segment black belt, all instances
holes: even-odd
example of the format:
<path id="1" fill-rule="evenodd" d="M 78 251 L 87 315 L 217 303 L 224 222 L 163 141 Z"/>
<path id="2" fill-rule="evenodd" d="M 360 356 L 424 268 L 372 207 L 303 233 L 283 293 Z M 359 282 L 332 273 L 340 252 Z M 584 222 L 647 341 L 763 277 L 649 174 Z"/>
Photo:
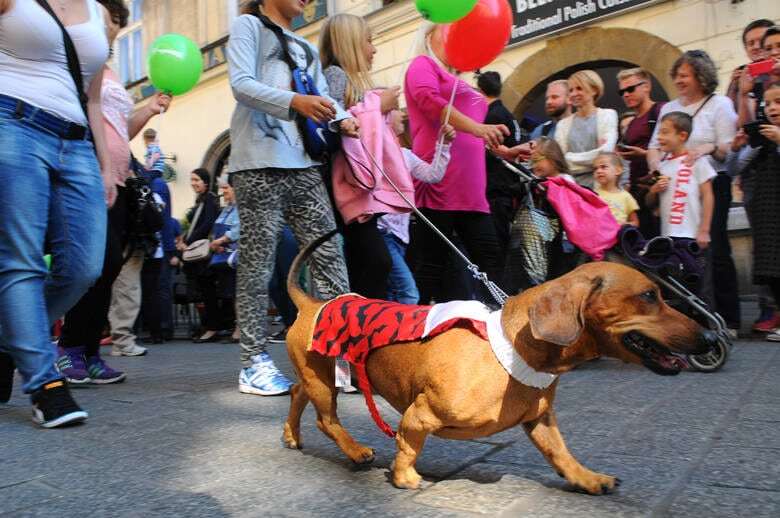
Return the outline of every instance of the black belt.
<path id="1" fill-rule="evenodd" d="M 0 107 L 8 110 L 12 112 L 14 117 L 18 119 L 24 119 L 66 140 L 92 140 L 92 135 L 89 128 L 60 118 L 52 114 L 16 98 L 0 94 Z"/>

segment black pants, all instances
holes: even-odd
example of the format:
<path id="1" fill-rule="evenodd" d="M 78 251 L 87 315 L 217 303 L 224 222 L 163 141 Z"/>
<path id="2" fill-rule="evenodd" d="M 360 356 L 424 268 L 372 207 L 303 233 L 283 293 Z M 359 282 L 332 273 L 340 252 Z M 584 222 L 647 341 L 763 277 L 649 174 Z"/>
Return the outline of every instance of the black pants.
<path id="1" fill-rule="evenodd" d="M 470 258 L 493 282 L 499 283 L 502 276 L 503 262 L 493 220 L 489 214 L 464 211 L 442 211 L 430 209 L 422 209 L 423 214 L 449 239 L 457 232 Z M 442 282 L 444 266 L 450 254 L 449 246 L 423 222 L 418 222 L 413 239 L 415 243 L 417 259 L 414 272 L 420 294 L 420 304 L 428 304 L 433 298 L 438 302 L 461 299 L 468 300 L 470 296 L 470 286 L 451 287 L 445 290 Z M 479 298 L 485 302 L 495 302 L 484 287 L 479 285 Z"/>
<path id="2" fill-rule="evenodd" d="M 97 281 L 66 315 L 62 333 L 61 345 L 65 348 L 86 347 L 86 357 L 98 355 L 101 335 L 108 322 L 108 314 L 111 298 L 111 287 L 121 270 L 123 263 L 123 252 L 127 243 L 128 213 L 128 199 L 129 193 L 125 187 L 119 187 L 116 203 L 108 212 L 108 221 L 104 264 L 101 276 Z"/>
<path id="3" fill-rule="evenodd" d="M 160 292 L 160 275 L 163 259 L 159 258 L 146 258 L 143 265 L 141 273 L 141 281 L 142 299 L 140 316 L 143 327 L 151 336 L 154 340 L 162 336 L 162 304 L 159 296 Z"/>
<path id="4" fill-rule="evenodd" d="M 510 227 L 515 210 L 512 198 L 507 196 L 497 196 L 499 197 L 489 198 L 488 200 L 496 232 L 496 234 L 502 257 L 506 257 L 510 236 Z"/>
<path id="5" fill-rule="evenodd" d="M 226 267 L 221 267 L 217 270 L 208 268 L 198 277 L 198 281 L 205 305 L 203 328 L 207 331 L 234 330 L 236 317 L 235 312 L 235 271 Z"/>
<path id="6" fill-rule="evenodd" d="M 729 211 L 732 199 L 731 188 L 731 177 L 723 173 L 719 173 L 713 181 L 714 207 L 711 229 L 711 244 L 710 249 L 712 264 L 712 272 L 715 309 L 725 320 L 729 328 L 739 329 L 741 318 L 736 268 L 732 257 L 732 253 L 727 230 Z"/>
<path id="7" fill-rule="evenodd" d="M 162 260 L 158 285 L 159 287 L 157 295 L 160 309 L 160 325 L 163 338 L 167 339 L 171 339 L 174 333 L 173 314 L 173 279 L 176 268 L 170 265 L 171 258 L 175 256 L 175 252 L 165 252 Z"/>
<path id="8" fill-rule="evenodd" d="M 384 238 L 377 228 L 377 216 L 364 223 L 352 223 L 344 226 L 345 251 L 346 261 L 351 290 L 356 293 L 368 298 L 379 299 L 386 299 L 388 278 L 392 265 L 392 259 L 387 248 Z"/>

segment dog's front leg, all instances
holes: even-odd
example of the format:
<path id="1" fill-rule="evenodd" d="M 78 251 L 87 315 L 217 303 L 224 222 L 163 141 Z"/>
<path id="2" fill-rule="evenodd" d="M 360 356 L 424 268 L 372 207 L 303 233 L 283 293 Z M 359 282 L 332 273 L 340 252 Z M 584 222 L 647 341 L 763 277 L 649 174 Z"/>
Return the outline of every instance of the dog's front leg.
<path id="1" fill-rule="evenodd" d="M 425 395 L 421 393 L 404 413 L 396 436 L 397 448 L 397 455 L 391 467 L 393 484 L 398 488 L 411 489 L 418 489 L 422 478 L 417 472 L 414 466 L 417 458 L 423 448 L 427 435 L 441 428 L 441 423 L 431 410 Z"/>
<path id="2" fill-rule="evenodd" d="M 554 413 L 552 409 L 535 420 L 523 423 L 526 433 L 534 444 L 558 473 L 574 486 L 594 495 L 598 495 L 607 493 L 619 484 L 619 480 L 614 477 L 590 471 L 579 463 L 568 450 L 558 428 Z"/>

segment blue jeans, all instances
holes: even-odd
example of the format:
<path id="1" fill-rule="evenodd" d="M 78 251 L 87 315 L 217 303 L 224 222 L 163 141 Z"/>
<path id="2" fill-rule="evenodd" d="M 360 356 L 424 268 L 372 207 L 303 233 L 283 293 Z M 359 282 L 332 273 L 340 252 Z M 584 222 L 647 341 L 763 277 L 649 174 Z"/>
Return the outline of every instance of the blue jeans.
<path id="1" fill-rule="evenodd" d="M 12 356 L 24 381 L 23 390 L 29 394 L 49 382 L 63 377 L 55 370 L 56 350 L 50 341 L 50 326 L 76 303 L 101 274 L 106 236 L 106 209 L 102 182 L 93 144 L 86 140 L 65 140 L 25 119 L 16 119 L 10 111 L 0 108 L 0 238 L 0 347 Z M 52 271 L 49 275 L 43 259 L 45 242 L 49 245 L 52 256 Z"/>
<path id="2" fill-rule="evenodd" d="M 289 327 L 293 325 L 297 316 L 297 309 L 289 296 L 287 289 L 287 279 L 292 263 L 299 251 L 297 242 L 289 226 L 285 225 L 279 237 L 276 253 L 273 275 L 269 284 L 269 294 L 279 312 L 285 327 Z"/>
<path id="3" fill-rule="evenodd" d="M 406 304 L 417 304 L 420 298 L 418 289 L 410 269 L 405 261 L 406 244 L 391 233 L 382 232 L 388 250 L 392 260 L 392 266 L 388 278 L 388 300 Z"/>

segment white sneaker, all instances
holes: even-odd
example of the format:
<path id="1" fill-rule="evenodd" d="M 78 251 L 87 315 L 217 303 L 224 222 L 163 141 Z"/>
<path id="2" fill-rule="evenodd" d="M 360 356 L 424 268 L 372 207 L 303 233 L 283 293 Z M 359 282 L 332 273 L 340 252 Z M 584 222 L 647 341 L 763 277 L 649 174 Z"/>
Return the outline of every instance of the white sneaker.
<path id="1" fill-rule="evenodd" d="M 242 369 L 239 376 L 239 392 L 249 394 L 267 396 L 283 395 L 288 393 L 293 383 L 288 379 L 278 370 L 270 357 L 267 353 L 264 352 L 259 355 L 253 357 L 253 365 Z"/>
<path id="2" fill-rule="evenodd" d="M 776 342 L 780 342 L 780 328 L 777 328 L 767 335 L 766 338 L 767 341 Z"/>
<path id="3" fill-rule="evenodd" d="M 113 345 L 111 350 L 110 355 L 115 357 L 126 356 L 131 357 L 138 356 L 142 356 L 147 354 L 147 349 L 143 347 L 134 344 L 129 346 L 121 346 Z"/>

